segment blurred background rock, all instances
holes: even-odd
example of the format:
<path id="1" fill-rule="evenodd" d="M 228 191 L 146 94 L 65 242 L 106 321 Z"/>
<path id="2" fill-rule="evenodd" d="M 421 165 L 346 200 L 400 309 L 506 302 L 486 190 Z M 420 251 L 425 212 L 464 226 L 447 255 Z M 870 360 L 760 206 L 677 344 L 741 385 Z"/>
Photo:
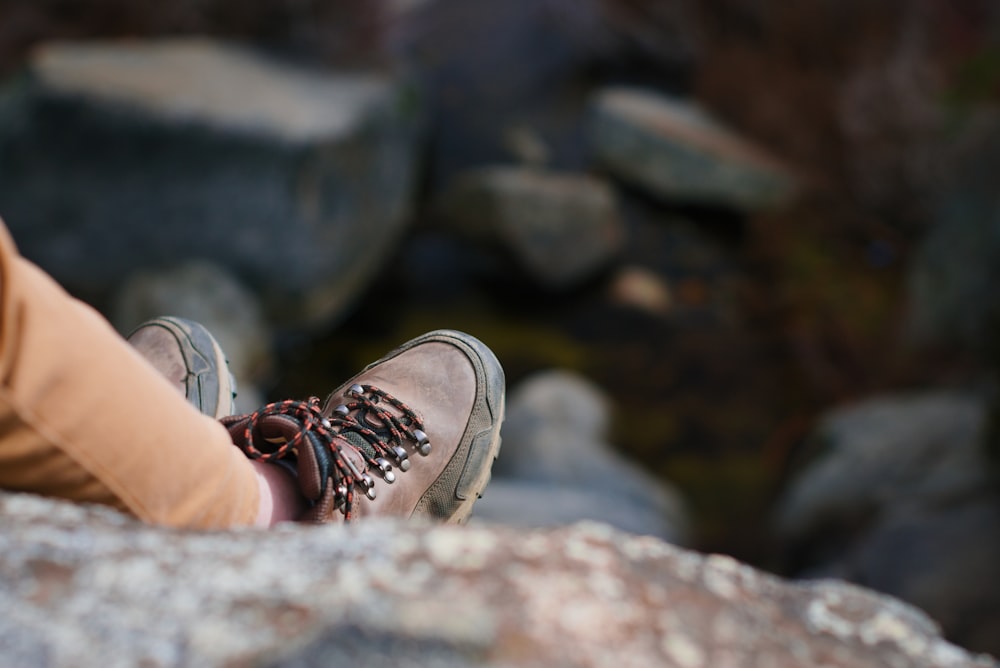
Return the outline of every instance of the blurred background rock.
<path id="1" fill-rule="evenodd" d="M 909 0 L 782 3 L 777 0 L 352 0 L 190 0 L 168 3 L 115 0 L 2 0 L 0 12 L 0 211 L 25 253 L 127 330 L 154 308 L 177 308 L 224 330 L 236 302 L 247 324 L 232 328 L 243 383 L 264 399 L 322 393 L 393 345 L 435 326 L 465 329 L 495 348 L 508 373 L 513 410 L 496 476 L 497 499 L 484 498 L 483 519 L 553 524 L 590 516 L 745 561 L 787 575 L 836 574 L 914 601 L 944 625 L 947 637 L 975 649 L 1000 653 L 1000 587 L 988 572 L 996 561 L 997 325 L 1000 213 L 997 105 L 1000 100 L 1000 6 L 984 0 Z M 162 300 L 149 275 L 177 277 L 178 289 Z M 594 467 L 618 471 L 602 485 Z M 634 507 L 623 520 L 606 510 Z"/>

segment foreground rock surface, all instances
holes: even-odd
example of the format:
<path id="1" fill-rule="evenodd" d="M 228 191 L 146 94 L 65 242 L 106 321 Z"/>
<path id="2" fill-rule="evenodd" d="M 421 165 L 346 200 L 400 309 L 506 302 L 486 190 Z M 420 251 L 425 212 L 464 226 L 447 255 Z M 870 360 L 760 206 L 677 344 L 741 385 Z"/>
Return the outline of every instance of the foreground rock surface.
<path id="1" fill-rule="evenodd" d="M 269 531 L 189 533 L 145 527 L 109 510 L 81 507 L 25 495 L 3 495 L 0 570 L 0 642 L 8 665 L 61 666 L 291 665 L 440 666 L 813 666 L 996 666 L 990 658 L 973 656 L 941 639 L 928 617 L 897 601 L 834 581 L 792 585 L 724 557 L 702 555 L 591 523 L 548 532 L 482 527 L 435 527 L 375 521 L 348 527 L 287 527 Z"/>
<path id="2" fill-rule="evenodd" d="M 167 268 L 192 259 L 209 260 L 228 270 L 257 291 L 271 320 L 290 327 L 335 319 L 378 268 L 400 232 L 409 210 L 420 121 L 415 96 L 403 85 L 384 76 L 361 73 L 319 73 L 272 60 L 254 51 L 202 38 L 159 41 L 51 44 L 38 51 L 26 74 L 9 85 L 0 100 L 0 211 L 23 252 L 76 294 L 100 306 L 131 272 Z"/>

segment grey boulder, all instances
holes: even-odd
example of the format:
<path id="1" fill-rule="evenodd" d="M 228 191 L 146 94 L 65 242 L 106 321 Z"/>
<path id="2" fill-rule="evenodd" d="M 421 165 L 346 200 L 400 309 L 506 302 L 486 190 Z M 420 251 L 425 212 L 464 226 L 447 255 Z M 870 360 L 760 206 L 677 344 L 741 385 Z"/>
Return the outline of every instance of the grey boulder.
<path id="1" fill-rule="evenodd" d="M 363 72 L 321 72 L 294 66 L 243 47 L 202 38 L 170 40 L 48 44 L 36 52 L 25 75 L 8 82 L 0 103 L 0 210 L 22 251 L 73 292 L 103 308 L 118 283 L 137 270 L 160 270 L 194 259 L 208 260 L 230 271 L 260 296 L 268 319 L 286 328 L 327 322 L 340 316 L 375 272 L 399 235 L 409 213 L 421 119 L 414 89 L 383 74 Z"/>
<path id="2" fill-rule="evenodd" d="M 589 137 L 594 157 L 613 175 L 666 201 L 717 206 L 752 211 L 786 205 L 794 198 L 798 186 L 790 170 L 761 147 L 730 129 L 692 101 L 676 98 L 648 89 L 625 87 L 609 87 L 596 92 L 592 98 Z"/>
<path id="3" fill-rule="evenodd" d="M 552 289 L 573 287 L 606 266 L 619 255 L 625 243 L 625 230 L 619 211 L 615 192 L 605 180 L 587 174 L 565 173 L 531 167 L 493 166 L 463 172 L 456 177 L 440 199 L 437 209 L 450 228 L 466 239 L 503 252 L 513 257 L 519 271 L 535 282 Z"/>

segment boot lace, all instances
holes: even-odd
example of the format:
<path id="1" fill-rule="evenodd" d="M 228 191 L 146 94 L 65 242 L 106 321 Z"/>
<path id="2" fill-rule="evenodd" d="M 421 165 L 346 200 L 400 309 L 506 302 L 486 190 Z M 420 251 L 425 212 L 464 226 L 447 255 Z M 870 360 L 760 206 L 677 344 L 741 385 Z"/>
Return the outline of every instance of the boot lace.
<path id="1" fill-rule="evenodd" d="M 334 505 L 344 516 L 345 521 L 350 521 L 354 503 L 354 489 L 359 489 L 370 499 L 376 499 L 374 478 L 367 471 L 375 471 L 388 484 L 395 482 L 394 465 L 402 472 L 409 470 L 411 462 L 404 443 L 413 443 L 417 452 L 424 456 L 430 453 L 431 447 L 419 415 L 399 399 L 372 385 L 353 384 L 343 393 L 344 402 L 336 406 L 329 416 L 324 416 L 320 399 L 314 396 L 305 401 L 289 400 L 268 404 L 249 415 L 225 417 L 221 422 L 229 428 L 234 442 L 248 458 L 266 462 L 293 462 L 303 447 L 320 448 L 329 457 L 334 486 Z M 349 449 L 362 456 L 365 466 L 362 470 L 349 455 Z M 246 422 L 242 433 L 233 433 L 232 426 Z M 281 436 L 272 436 L 276 430 Z"/>

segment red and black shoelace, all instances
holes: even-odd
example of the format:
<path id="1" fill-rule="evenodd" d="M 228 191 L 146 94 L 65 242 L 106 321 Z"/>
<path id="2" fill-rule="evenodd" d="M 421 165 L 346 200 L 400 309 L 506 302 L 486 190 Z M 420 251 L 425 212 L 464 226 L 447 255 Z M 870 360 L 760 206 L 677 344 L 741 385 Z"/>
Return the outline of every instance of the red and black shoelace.
<path id="1" fill-rule="evenodd" d="M 293 465 L 304 459 L 316 468 L 305 477 L 318 481 L 318 489 L 304 489 L 304 494 L 314 502 L 328 497 L 331 484 L 333 507 L 343 513 L 345 520 L 351 520 L 355 488 L 362 490 L 368 498 L 375 499 L 374 480 L 368 471 L 376 471 L 387 484 L 394 482 L 393 464 L 405 473 L 411 465 L 405 443 L 413 443 L 416 451 L 423 455 L 429 454 L 431 447 L 419 415 L 403 402 L 375 386 L 354 384 L 343 393 L 344 400 L 325 416 L 318 397 L 310 397 L 307 401 L 289 400 L 269 404 L 250 414 L 221 418 L 234 443 L 250 458 L 266 462 L 284 461 Z M 365 465 L 358 465 L 348 448 L 358 454 Z M 303 457 L 305 447 L 310 449 L 307 457 Z M 297 467 L 301 479 L 304 473 Z"/>

